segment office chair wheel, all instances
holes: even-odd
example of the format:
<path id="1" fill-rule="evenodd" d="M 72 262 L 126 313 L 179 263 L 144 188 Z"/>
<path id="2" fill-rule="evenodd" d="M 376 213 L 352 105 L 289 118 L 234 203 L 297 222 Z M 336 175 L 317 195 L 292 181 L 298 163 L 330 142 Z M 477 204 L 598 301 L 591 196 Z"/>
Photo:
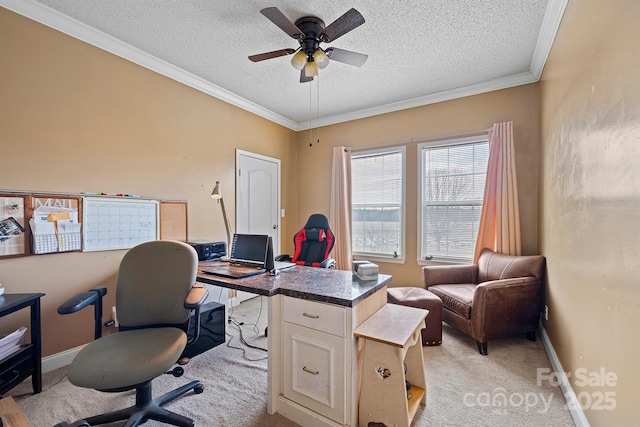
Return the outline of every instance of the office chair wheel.
<path id="1" fill-rule="evenodd" d="M 203 393 L 204 389 L 204 387 L 203 385 L 199 385 L 199 386 L 194 387 L 194 392 L 195 394 L 199 394 Z"/>
<path id="2" fill-rule="evenodd" d="M 170 374 L 174 376 L 175 377 L 181 377 L 184 373 L 184 369 L 180 367 L 176 367 L 171 370 L 167 372 L 166 373 L 166 374 Z"/>

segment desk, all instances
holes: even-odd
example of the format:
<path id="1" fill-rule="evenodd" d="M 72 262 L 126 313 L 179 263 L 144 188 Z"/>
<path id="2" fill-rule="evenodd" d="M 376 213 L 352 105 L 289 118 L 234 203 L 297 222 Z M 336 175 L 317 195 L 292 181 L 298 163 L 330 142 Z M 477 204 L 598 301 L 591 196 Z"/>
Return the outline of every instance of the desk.
<path id="1" fill-rule="evenodd" d="M 5 393 L 26 378 L 31 375 L 34 393 L 38 393 L 42 391 L 41 344 L 40 298 L 46 294 L 41 293 L 31 293 L 27 294 L 5 294 L 0 297 L 0 317 L 2 317 L 30 306 L 30 328 L 31 342 L 15 353 L 0 361 L 0 395 Z"/>
<path id="2" fill-rule="evenodd" d="M 392 276 L 379 275 L 378 280 L 360 282 L 353 278 L 351 271 L 336 270 L 297 266 L 283 271 L 277 276 L 261 275 L 238 279 L 232 279 L 206 274 L 202 270 L 217 265 L 218 261 L 204 261 L 200 263 L 197 281 L 204 283 L 268 296 L 268 379 L 267 410 L 270 415 L 277 412 L 303 426 L 357 426 L 361 359 L 353 331 L 387 302 L 386 288 Z"/>

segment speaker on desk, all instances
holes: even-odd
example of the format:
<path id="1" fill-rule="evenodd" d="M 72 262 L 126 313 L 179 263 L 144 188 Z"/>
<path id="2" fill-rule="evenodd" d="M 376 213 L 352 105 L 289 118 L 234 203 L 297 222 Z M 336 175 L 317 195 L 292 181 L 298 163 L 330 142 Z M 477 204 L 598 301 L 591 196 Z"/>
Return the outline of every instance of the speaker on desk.
<path id="1" fill-rule="evenodd" d="M 265 270 L 270 271 L 274 269 L 274 260 L 273 245 L 272 238 L 270 235 L 268 238 L 267 248 L 267 252 L 264 266 Z"/>
<path id="2" fill-rule="evenodd" d="M 227 256 L 227 250 L 225 242 L 213 242 L 199 241 L 195 241 L 185 242 L 192 246 L 197 252 L 199 261 L 220 259 L 222 257 Z"/>

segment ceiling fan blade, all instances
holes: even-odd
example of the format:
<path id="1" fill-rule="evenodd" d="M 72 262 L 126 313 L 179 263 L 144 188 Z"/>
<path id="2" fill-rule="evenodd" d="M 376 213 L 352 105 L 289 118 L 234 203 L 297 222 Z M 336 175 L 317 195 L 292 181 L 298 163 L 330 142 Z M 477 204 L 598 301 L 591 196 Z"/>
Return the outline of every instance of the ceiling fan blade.
<path id="1" fill-rule="evenodd" d="M 305 37 L 304 33 L 276 7 L 269 7 L 261 10 L 260 12 L 291 37 L 295 39 L 300 40 Z"/>
<path id="2" fill-rule="evenodd" d="M 256 62 L 287 55 L 293 54 L 297 50 L 290 48 L 283 49 L 254 55 L 248 57 L 251 61 Z"/>
<path id="3" fill-rule="evenodd" d="M 330 59 L 331 60 L 348 64 L 353 66 L 360 67 L 367 61 L 368 55 L 342 49 L 330 47 L 325 50 Z"/>
<path id="4" fill-rule="evenodd" d="M 313 81 L 313 76 L 306 76 L 305 72 L 305 68 L 304 67 L 301 69 L 300 78 L 300 83 L 304 83 L 308 82 Z"/>
<path id="5" fill-rule="evenodd" d="M 341 36 L 363 24 L 365 20 L 363 16 L 356 9 L 352 8 L 340 17 L 323 29 L 319 35 L 320 42 L 330 42 L 335 40 Z"/>

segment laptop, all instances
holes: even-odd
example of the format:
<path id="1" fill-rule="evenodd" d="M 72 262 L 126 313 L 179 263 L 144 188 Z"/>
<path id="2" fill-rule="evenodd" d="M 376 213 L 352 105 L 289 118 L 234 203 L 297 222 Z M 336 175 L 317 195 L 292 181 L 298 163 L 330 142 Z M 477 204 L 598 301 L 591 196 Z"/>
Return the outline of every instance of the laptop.
<path id="1" fill-rule="evenodd" d="M 249 234 L 241 234 L 235 233 L 233 237 L 229 264 L 217 266 L 203 270 L 204 273 L 230 278 L 238 279 L 253 276 L 267 272 L 265 266 L 267 258 L 268 244 L 271 238 L 267 235 Z"/>

